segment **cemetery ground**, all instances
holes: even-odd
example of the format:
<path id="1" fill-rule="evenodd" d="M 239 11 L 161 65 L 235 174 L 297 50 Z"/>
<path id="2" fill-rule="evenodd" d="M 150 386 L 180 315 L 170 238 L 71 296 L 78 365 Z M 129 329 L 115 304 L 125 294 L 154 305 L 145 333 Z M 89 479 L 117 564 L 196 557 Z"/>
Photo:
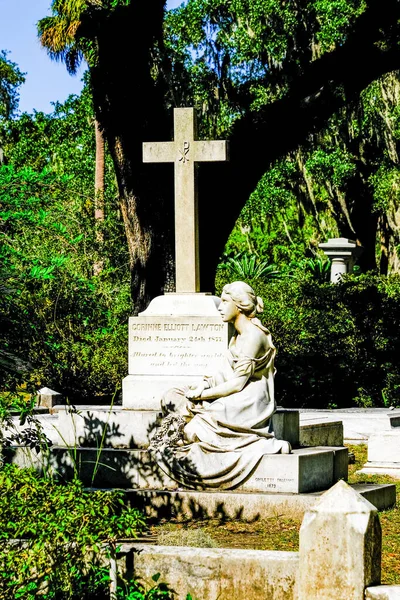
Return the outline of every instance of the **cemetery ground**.
<path id="1" fill-rule="evenodd" d="M 299 534 L 302 518 L 295 519 L 276 514 L 276 516 L 245 523 L 238 521 L 227 521 L 212 519 L 205 521 L 165 521 L 150 525 L 149 530 L 151 537 L 159 543 L 165 545 L 184 545 L 265 550 L 290 551 L 299 551 Z M 382 529 L 382 584 L 394 585 L 400 583 L 400 505 L 398 500 L 394 508 L 378 512 Z M 367 459 L 367 445 L 363 444 L 347 445 L 349 452 L 354 453 L 355 459 L 354 463 L 349 465 L 349 476 L 348 483 L 396 483 L 397 499 L 400 493 L 400 482 L 394 480 L 388 476 L 357 474 L 356 471 L 362 468 Z"/>

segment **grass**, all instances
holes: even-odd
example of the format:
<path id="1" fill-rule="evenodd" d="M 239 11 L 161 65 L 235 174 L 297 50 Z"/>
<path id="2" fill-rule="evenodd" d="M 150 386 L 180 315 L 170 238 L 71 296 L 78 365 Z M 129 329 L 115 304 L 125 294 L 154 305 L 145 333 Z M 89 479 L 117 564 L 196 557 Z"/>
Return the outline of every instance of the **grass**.
<path id="1" fill-rule="evenodd" d="M 213 547 L 289 551 L 297 551 L 299 546 L 299 532 L 302 519 L 290 519 L 278 515 L 251 523 L 246 523 L 237 521 L 223 522 L 217 520 L 178 522 L 171 521 L 167 524 L 164 523 L 150 526 L 150 533 L 156 536 L 158 544 L 169 545 L 196 545 L 204 547 Z M 394 508 L 379 513 L 382 530 L 382 584 L 400 584 L 400 506 L 398 502 Z M 349 466 L 349 483 L 395 483 L 398 497 L 400 492 L 400 483 L 387 476 L 361 475 L 355 473 L 367 462 L 367 445 L 362 445 L 349 446 L 349 450 L 355 454 L 355 463 Z M 194 543 L 196 539 L 201 540 L 201 544 Z"/>

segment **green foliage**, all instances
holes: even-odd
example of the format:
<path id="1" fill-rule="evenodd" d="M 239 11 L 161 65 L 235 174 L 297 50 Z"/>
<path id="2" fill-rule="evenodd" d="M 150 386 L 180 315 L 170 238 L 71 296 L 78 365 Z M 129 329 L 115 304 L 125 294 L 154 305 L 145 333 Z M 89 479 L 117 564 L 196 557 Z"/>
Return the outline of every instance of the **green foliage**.
<path id="1" fill-rule="evenodd" d="M 316 254 L 316 256 L 303 258 L 298 262 L 291 263 L 289 268 L 293 276 L 299 278 L 299 279 L 310 274 L 313 280 L 321 283 L 330 281 L 331 261 L 326 256 L 322 257 Z"/>
<path id="2" fill-rule="evenodd" d="M 1 572 L 0 599 L 17 598 L 31 600 L 39 595 L 50 600 L 86 600 L 98 598 L 107 593 L 109 578 L 103 565 L 107 563 L 107 556 L 121 538 L 135 538 L 143 529 L 145 525 L 142 513 L 125 505 L 123 491 L 104 491 L 86 492 L 79 481 L 73 481 L 65 485 L 58 485 L 26 469 L 6 465 L 0 471 L 0 487 L 2 491 L 0 498 L 0 568 Z"/>
<path id="3" fill-rule="evenodd" d="M 388 406 L 400 406 L 400 371 L 398 357 L 400 350 L 399 326 L 400 322 L 400 276 L 381 277 L 370 274 L 348 276 L 339 284 L 322 284 L 310 279 L 291 278 L 282 280 L 272 280 L 265 284 L 261 279 L 246 280 L 264 300 L 264 321 L 272 333 L 277 352 L 276 396 L 278 404 L 289 407 L 345 407 L 357 405 Z M 216 281 L 218 294 L 227 280 L 221 272 Z"/>
<path id="4" fill-rule="evenodd" d="M 398 206 L 400 203 L 400 167 L 397 165 L 383 163 L 374 174 L 370 176 L 370 182 L 373 189 L 374 205 L 374 211 L 384 214 L 389 211 L 391 206 Z"/>
<path id="5" fill-rule="evenodd" d="M 250 197 L 241 214 L 241 218 L 244 223 L 248 223 L 255 215 L 262 214 L 264 218 L 269 218 L 277 212 L 284 210 L 286 206 L 290 205 L 295 199 L 291 185 L 293 177 L 296 173 L 296 168 L 294 162 L 289 160 L 279 162 L 267 171 L 258 184 L 256 189 Z"/>
<path id="6" fill-rule="evenodd" d="M 309 173 L 314 176 L 316 182 L 321 183 L 328 181 L 338 188 L 343 188 L 348 180 L 353 177 L 356 171 L 356 166 L 354 161 L 354 157 L 351 157 L 348 152 L 336 147 L 333 151 L 329 152 L 322 149 L 317 149 L 306 162 L 306 168 Z"/>
<path id="7" fill-rule="evenodd" d="M 6 51 L 2 50 L 0 53 L 0 118 L 10 118 L 15 112 L 18 106 L 19 96 L 18 89 L 25 80 L 24 76 L 21 72 L 16 64 L 8 60 Z M 0 156 L 0 165 L 2 161 Z"/>
<path id="8" fill-rule="evenodd" d="M 320 0 L 302 5 L 281 2 L 277 0 L 188 0 L 178 8 L 167 13 L 165 21 L 165 43 L 173 64 L 170 86 L 174 91 L 175 104 L 180 105 L 180 95 L 185 94 L 201 110 L 203 117 L 201 126 L 204 132 L 227 133 L 234 120 L 247 109 L 255 110 L 282 98 L 289 92 L 293 74 L 297 74 L 314 58 L 345 42 L 354 25 L 367 6 L 366 0 Z M 177 89 L 179 78 L 182 82 L 182 73 L 185 83 L 181 92 Z"/>
<path id="9" fill-rule="evenodd" d="M 316 0 L 313 4 L 313 9 L 317 17 L 319 24 L 319 30 L 316 35 L 316 38 L 321 45 L 321 50 L 330 50 L 334 44 L 342 44 L 345 42 L 349 28 L 354 22 L 358 16 L 364 12 L 367 4 L 366 0 Z"/>
<path id="10" fill-rule="evenodd" d="M 265 280 L 265 279 L 278 278 L 282 276 L 280 272 L 275 265 L 271 264 L 266 260 L 261 261 L 257 260 L 257 256 L 253 254 L 252 255 L 242 252 L 233 257 L 232 256 L 228 256 L 220 263 L 219 268 L 225 270 L 232 279 L 245 279 L 249 278 Z"/>
<path id="11" fill-rule="evenodd" d="M 160 581 L 160 573 L 157 573 L 152 576 L 153 585 L 149 587 L 144 584 L 140 581 L 136 580 L 127 583 L 119 588 L 117 592 L 117 600 L 173 600 L 176 596 L 175 591 L 170 588 L 165 582 Z M 191 600 L 188 596 L 186 600 Z"/>
<path id="12" fill-rule="evenodd" d="M 127 318 L 131 311 L 126 249 L 123 243 L 123 228 L 114 205 L 115 186 L 111 169 L 107 167 L 106 219 L 101 228 L 103 239 L 101 248 L 95 234 L 94 221 L 94 133 L 88 99 L 84 94 L 82 99 L 71 98 L 62 106 L 58 104 L 52 117 L 38 113 L 33 117 L 24 114 L 20 121 L 8 122 L 2 129 L 8 141 L 5 147 L 6 154 L 13 163 L 0 168 L 0 212 L 2 237 L 0 274 L 7 292 L 0 297 L 2 331 L 1 356 L 8 360 L 10 368 L 0 374 L 0 384 L 11 389 L 24 382 L 34 387 L 45 385 L 61 391 L 72 399 L 76 396 L 112 395 L 120 388 L 121 377 L 126 370 L 125 342 Z M 101 260 L 103 268 L 100 274 L 93 275 L 94 265 Z"/>
<path id="13" fill-rule="evenodd" d="M 364 255 L 365 269 L 374 269 L 382 257 L 388 257 L 389 270 L 398 271 L 398 223 L 392 216 L 398 212 L 398 141 L 400 128 L 398 72 L 391 72 L 368 84 L 358 100 L 351 93 L 347 99 L 346 86 L 338 85 L 334 92 L 346 105 L 330 116 L 318 130 L 310 131 L 306 141 L 273 164 L 265 164 L 266 171 L 242 211 L 238 226 L 252 229 L 239 246 L 237 227 L 224 250 L 229 254 L 233 245 L 237 253 L 249 245 L 251 252 L 280 266 L 316 250 L 319 242 L 331 237 L 356 237 L 369 249 Z M 288 100 L 299 92 L 298 84 L 302 74 L 310 68 L 326 55 L 343 48 L 361 23 L 370 23 L 371 4 L 363 0 L 316 0 L 310 3 L 283 3 L 276 0 L 257 2 L 246 0 L 188 0 L 185 4 L 167 14 L 165 22 L 166 45 L 172 61 L 172 105 L 194 104 L 201 115 L 201 135 L 227 136 L 238 117 L 258 112 L 253 118 L 263 120 L 263 110 L 266 106 Z M 380 43 L 389 49 L 394 47 L 398 31 L 395 24 L 391 32 L 382 30 Z M 304 106 L 324 93 L 333 80 L 303 99 Z M 372 212 L 381 214 L 382 218 L 377 222 Z M 184 82 L 180 93 L 179 82 Z"/>

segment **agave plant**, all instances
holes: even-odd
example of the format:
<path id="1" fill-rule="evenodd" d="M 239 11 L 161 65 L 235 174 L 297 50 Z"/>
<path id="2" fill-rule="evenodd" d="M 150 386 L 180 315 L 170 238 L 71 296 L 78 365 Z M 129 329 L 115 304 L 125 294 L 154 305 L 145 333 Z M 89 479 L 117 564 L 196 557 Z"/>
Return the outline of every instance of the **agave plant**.
<path id="1" fill-rule="evenodd" d="M 327 257 L 323 258 L 317 255 L 313 257 L 309 257 L 305 258 L 298 262 L 292 264 L 293 270 L 302 273 L 307 272 L 311 274 L 313 278 L 321 283 L 324 282 L 328 282 L 330 278 L 331 262 Z"/>
<path id="2" fill-rule="evenodd" d="M 226 257 L 221 266 L 229 271 L 231 275 L 239 279 L 253 278 L 254 279 L 273 279 L 281 278 L 284 276 L 280 270 L 274 264 L 270 264 L 267 260 L 261 260 L 254 254 L 248 254 L 242 252 L 233 257 Z"/>

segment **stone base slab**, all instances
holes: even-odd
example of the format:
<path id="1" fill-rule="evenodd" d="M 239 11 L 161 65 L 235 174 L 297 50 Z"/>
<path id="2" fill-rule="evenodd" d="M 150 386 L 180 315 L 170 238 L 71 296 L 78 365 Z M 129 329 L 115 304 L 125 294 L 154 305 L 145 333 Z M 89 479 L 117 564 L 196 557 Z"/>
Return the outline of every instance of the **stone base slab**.
<path id="1" fill-rule="evenodd" d="M 372 434 L 369 439 L 368 446 L 368 461 L 359 472 L 367 474 L 387 475 L 400 480 L 400 429 L 396 427 L 390 430 Z"/>
<path id="2" fill-rule="evenodd" d="M 202 492 L 181 490 L 177 491 L 125 490 L 133 506 L 140 508 L 150 519 L 169 519 L 173 517 L 183 521 L 197 519 L 237 520 L 250 522 L 262 519 L 284 515 L 291 518 L 302 518 L 305 512 L 311 508 L 318 500 L 324 491 L 301 494 L 251 493 L 245 493 L 238 491 Z M 379 510 L 385 510 L 395 505 L 396 501 L 396 488 L 394 484 L 352 484 L 352 488 L 359 493 Z"/>
<path id="3" fill-rule="evenodd" d="M 400 468 L 400 429 L 396 427 L 388 431 L 383 431 L 370 436 L 368 444 L 368 462 L 398 463 L 397 468 Z"/>
<path id="4" fill-rule="evenodd" d="M 120 407 L 102 409 L 98 407 L 79 409 L 76 413 L 65 407 L 58 408 L 58 422 L 53 425 L 58 432 L 60 440 L 57 444 L 74 447 L 79 446 L 94 448 L 98 447 L 121 448 L 146 448 L 149 443 L 149 438 L 161 419 L 161 411 L 150 410 L 134 411 L 127 411 Z"/>
<path id="5" fill-rule="evenodd" d="M 345 442 L 353 444 L 363 444 L 368 442 L 370 436 L 381 431 L 391 431 L 391 416 L 396 414 L 386 409 L 367 409 L 345 410 L 338 409 L 330 410 L 311 410 L 300 411 L 300 426 L 311 424 L 317 424 L 341 421 L 343 424 L 343 433 Z"/>
<path id="6" fill-rule="evenodd" d="M 166 581 L 177 592 L 177 600 L 185 600 L 189 593 L 194 599 L 209 600 L 262 600 L 294 600 L 296 596 L 296 583 L 298 571 L 299 556 L 297 552 L 285 552 L 261 550 L 160 546 L 144 544 L 134 544 L 133 573 L 136 578 L 149 582 L 155 573 L 162 572 L 162 581 Z"/>
<path id="7" fill-rule="evenodd" d="M 356 473 L 362 473 L 372 475 L 386 475 L 391 477 L 395 479 L 400 479 L 400 463 L 386 462 L 377 462 L 369 461 Z"/>
<path id="8" fill-rule="evenodd" d="M 246 491 L 256 492 L 301 493 L 316 491 L 329 488 L 334 482 L 334 455 L 332 451 L 319 449 L 319 451 L 312 452 L 307 449 L 299 449 L 288 455 L 264 455 L 256 470 L 238 489 Z"/>
<path id="9" fill-rule="evenodd" d="M 55 445 L 95 447 L 126 448 L 144 448 L 148 447 L 150 436 L 161 419 L 161 409 L 155 410 L 135 410 L 117 406 L 82 406 L 76 411 L 67 406 L 54 406 L 51 424 L 47 429 L 52 431 L 51 439 Z M 278 408 L 272 417 L 270 429 L 274 432 L 276 438 L 287 441 L 295 448 L 299 446 L 299 414 L 297 410 Z"/>
<path id="10" fill-rule="evenodd" d="M 84 448 L 68 449 L 64 447 L 52 447 L 48 456 L 37 455 L 28 448 L 11 448 L 8 452 L 8 462 L 13 462 L 23 466 L 33 466 L 38 469 L 50 469 L 68 481 L 76 472 L 85 485 L 106 488 L 120 487 L 159 490 L 178 490 L 178 484 L 167 476 L 158 466 L 146 450 L 139 450 L 104 448 L 100 451 L 92 448 Z M 347 478 L 347 448 L 314 448 L 294 450 L 291 455 L 264 455 L 256 469 L 250 476 L 237 490 L 249 492 L 302 493 L 327 489 L 340 478 Z"/>
<path id="11" fill-rule="evenodd" d="M 167 518 L 173 516 L 184 519 L 203 518 L 237 519 L 251 521 L 280 514 L 285 516 L 300 517 L 316 502 L 324 490 L 308 493 L 278 493 L 274 492 L 250 493 L 239 489 L 228 491 L 156 490 L 149 489 L 149 485 L 164 475 L 153 465 L 140 463 L 141 481 L 145 483 L 144 489 L 138 485 L 137 467 L 131 463 L 145 457 L 146 452 L 111 449 L 99 455 L 92 449 L 83 449 L 78 455 L 76 466 L 82 479 L 89 488 L 104 489 L 123 488 L 136 506 L 143 509 L 148 517 Z M 22 467 L 33 467 L 39 471 L 48 468 L 66 479 L 71 479 L 74 474 L 74 464 L 70 455 L 65 448 L 58 448 L 55 453 L 46 458 L 27 448 L 10 448 L 4 450 L 6 462 L 12 462 Z M 394 484 L 358 484 L 350 486 L 361 494 L 379 510 L 390 508 L 396 501 L 396 488 Z M 97 476 L 93 477 L 95 463 L 98 467 Z M 177 484 L 169 480 L 173 486 Z"/>

